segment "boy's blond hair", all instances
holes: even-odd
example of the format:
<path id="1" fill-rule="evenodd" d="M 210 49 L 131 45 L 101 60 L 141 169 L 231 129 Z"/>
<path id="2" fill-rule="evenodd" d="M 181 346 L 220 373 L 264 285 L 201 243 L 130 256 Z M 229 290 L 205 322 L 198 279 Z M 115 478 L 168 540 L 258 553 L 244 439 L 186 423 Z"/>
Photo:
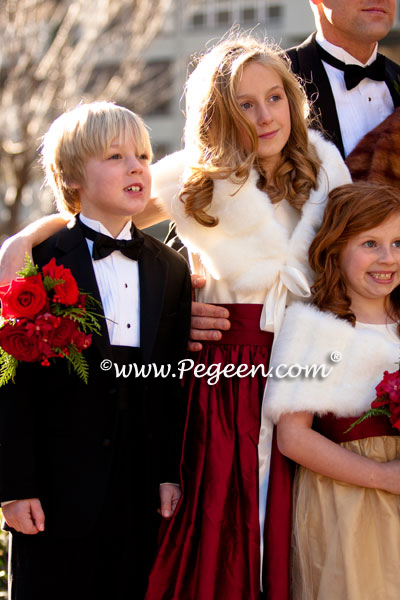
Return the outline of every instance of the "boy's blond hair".
<path id="1" fill-rule="evenodd" d="M 79 193 L 72 185 L 76 183 L 84 183 L 84 168 L 88 159 L 103 156 L 113 141 L 121 136 L 133 139 L 138 155 L 146 155 L 150 161 L 152 157 L 152 150 L 149 135 L 144 123 L 139 116 L 127 109 L 109 102 L 93 102 L 79 105 L 74 109 L 64 113 L 54 121 L 43 138 L 41 149 L 42 164 L 45 171 L 46 181 L 54 193 L 58 210 L 75 214 L 79 212 L 81 207 Z"/>

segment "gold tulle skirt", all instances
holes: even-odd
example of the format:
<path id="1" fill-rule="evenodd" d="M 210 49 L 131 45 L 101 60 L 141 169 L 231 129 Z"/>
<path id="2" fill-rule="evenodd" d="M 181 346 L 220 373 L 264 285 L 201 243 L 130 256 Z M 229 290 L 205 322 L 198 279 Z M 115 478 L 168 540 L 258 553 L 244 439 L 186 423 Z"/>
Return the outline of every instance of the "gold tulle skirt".
<path id="1" fill-rule="evenodd" d="M 400 600 L 400 496 L 379 490 L 354 486 L 333 480 L 301 467 L 296 476 L 294 496 L 292 574 L 293 600 Z M 373 437 L 342 443 L 342 446 L 360 455 L 366 456 L 380 462 L 386 462 L 400 457 L 400 436 Z"/>

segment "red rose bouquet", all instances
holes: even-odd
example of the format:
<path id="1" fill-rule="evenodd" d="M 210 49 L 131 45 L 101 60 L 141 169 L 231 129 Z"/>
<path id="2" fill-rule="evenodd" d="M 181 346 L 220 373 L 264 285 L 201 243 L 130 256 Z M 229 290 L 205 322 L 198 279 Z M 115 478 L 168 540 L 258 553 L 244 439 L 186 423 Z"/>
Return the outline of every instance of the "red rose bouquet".
<path id="1" fill-rule="evenodd" d="M 372 416 L 384 415 L 390 418 L 392 427 L 400 430 L 400 370 L 390 373 L 386 370 L 382 379 L 375 388 L 377 395 L 376 399 L 372 401 L 371 408 L 366 412 L 347 429 L 345 433 L 351 430 L 352 428 L 366 419 Z"/>
<path id="2" fill-rule="evenodd" d="M 0 387 L 15 377 L 18 361 L 39 362 L 45 366 L 50 365 L 50 360 L 63 356 L 86 384 L 88 379 L 88 364 L 82 353 L 91 343 L 91 333 L 100 333 L 100 326 L 97 319 L 99 315 L 94 310 L 97 301 L 87 294 L 80 293 L 71 271 L 56 263 L 54 258 L 40 270 L 27 257 L 24 269 L 18 272 L 19 277 L 8 284 L 0 287 L 1 312 L 0 319 Z"/>

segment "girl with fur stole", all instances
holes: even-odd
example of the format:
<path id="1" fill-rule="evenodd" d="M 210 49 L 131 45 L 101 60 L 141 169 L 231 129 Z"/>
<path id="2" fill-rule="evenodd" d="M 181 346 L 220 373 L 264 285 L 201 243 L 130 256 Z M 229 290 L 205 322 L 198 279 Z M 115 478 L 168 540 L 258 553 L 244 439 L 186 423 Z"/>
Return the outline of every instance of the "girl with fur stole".
<path id="1" fill-rule="evenodd" d="M 400 269 L 400 194 L 393 188 L 380 184 L 362 182 L 339 187 L 330 194 L 322 226 L 310 247 L 310 265 L 316 274 L 312 305 L 294 304 L 288 308 L 274 351 L 273 367 L 284 361 L 288 365 L 324 365 L 332 371 L 327 377 L 269 379 L 264 407 L 264 427 L 270 418 L 277 424 L 279 450 L 300 465 L 296 475 L 293 520 L 293 597 L 297 600 L 328 600 L 341 597 L 347 600 L 398 599 L 400 586 L 399 564 L 400 560 L 400 436 L 387 416 L 374 416 L 348 430 L 376 397 L 375 387 L 382 380 L 384 371 L 395 371 L 399 369 Z"/>
<path id="2" fill-rule="evenodd" d="M 202 352 L 190 356 L 196 365 L 232 365 L 232 368 L 262 365 L 266 374 L 274 332 L 279 328 L 289 296 L 308 297 L 312 275 L 307 260 L 308 247 L 319 228 L 329 190 L 351 180 L 337 149 L 318 133 L 307 128 L 308 107 L 305 94 L 280 52 L 249 37 L 225 40 L 204 55 L 187 81 L 187 115 L 184 151 L 170 155 L 153 166 L 152 174 L 159 210 L 175 220 L 177 232 L 191 255 L 194 272 L 206 277 L 206 285 L 198 294 L 199 301 L 226 306 L 232 325 L 219 342 L 204 343 Z M 258 600 L 260 592 L 260 531 L 258 501 L 258 454 L 261 403 L 266 379 L 259 368 L 255 376 L 221 376 L 215 384 L 188 371 L 185 383 L 190 400 L 182 464 L 183 500 L 160 547 L 145 600 L 215 600 L 223 597 L 232 600 Z M 266 536 L 270 549 L 264 586 L 268 599 L 285 600 L 289 596 L 290 492 L 291 475 L 288 464 L 274 448 Z"/>

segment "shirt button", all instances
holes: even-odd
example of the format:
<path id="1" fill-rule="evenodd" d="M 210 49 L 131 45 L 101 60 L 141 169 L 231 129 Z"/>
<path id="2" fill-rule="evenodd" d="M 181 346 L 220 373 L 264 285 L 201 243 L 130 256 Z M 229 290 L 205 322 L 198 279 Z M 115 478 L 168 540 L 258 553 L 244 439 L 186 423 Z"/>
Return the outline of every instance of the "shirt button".
<path id="1" fill-rule="evenodd" d="M 128 288 L 128 284 L 126 282 L 124 285 L 125 288 Z"/>
<path id="2" fill-rule="evenodd" d="M 128 328 L 132 327 L 131 326 L 128 322 L 127 327 Z"/>

